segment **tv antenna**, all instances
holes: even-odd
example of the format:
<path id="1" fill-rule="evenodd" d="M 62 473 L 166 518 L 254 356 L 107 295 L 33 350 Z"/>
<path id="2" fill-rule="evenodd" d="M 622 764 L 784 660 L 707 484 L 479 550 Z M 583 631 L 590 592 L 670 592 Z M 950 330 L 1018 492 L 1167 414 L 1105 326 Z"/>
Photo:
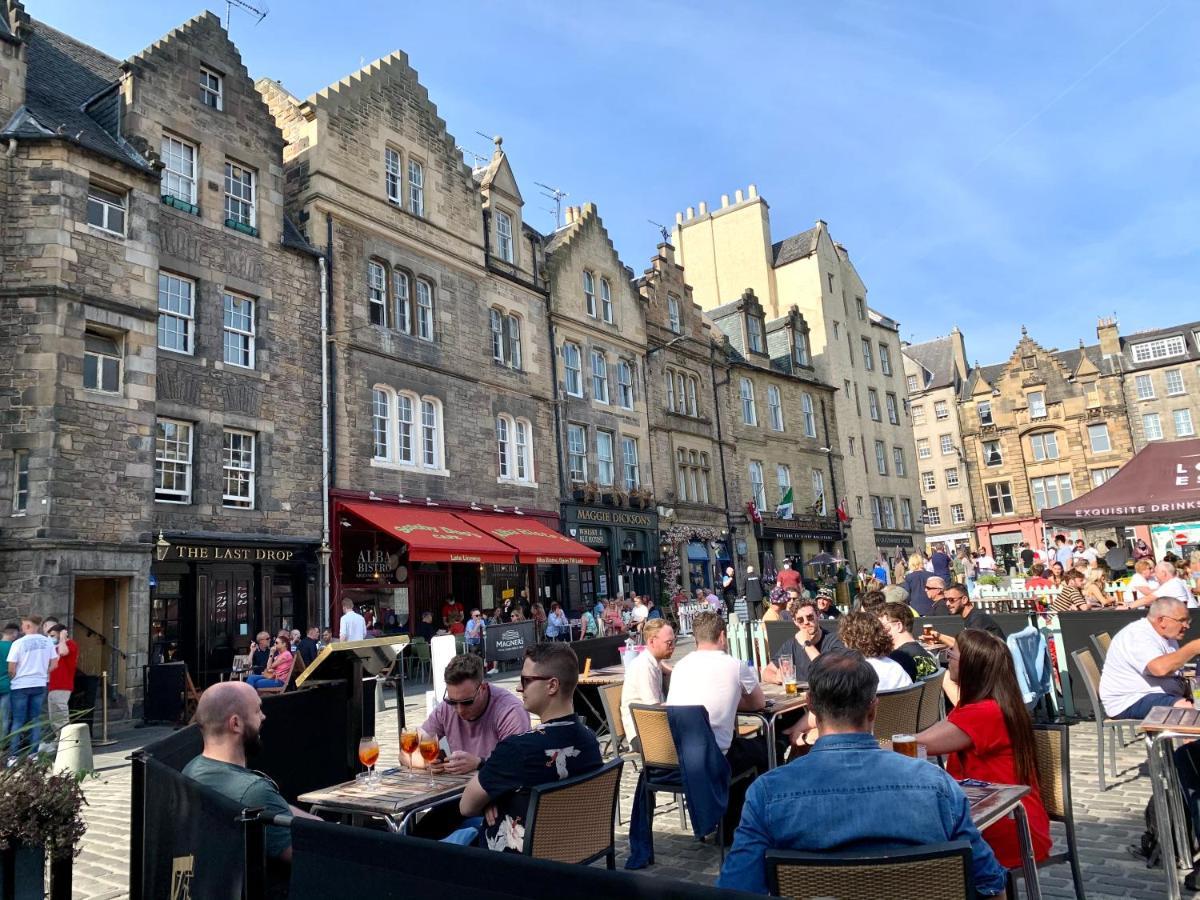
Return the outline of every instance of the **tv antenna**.
<path id="1" fill-rule="evenodd" d="M 235 6 L 246 11 L 251 15 L 256 17 L 255 24 L 259 23 L 269 14 L 269 9 L 265 4 L 260 2 L 260 6 L 255 6 L 245 0 L 226 0 L 227 9 L 226 22 L 226 30 L 230 30 L 232 9 Z"/>
<path id="2" fill-rule="evenodd" d="M 662 237 L 663 243 L 669 243 L 670 235 L 669 229 L 663 224 L 647 219 L 647 221 L 658 229 Z"/>
<path id="3" fill-rule="evenodd" d="M 538 187 L 542 188 L 541 194 L 554 202 L 554 208 L 553 213 L 555 220 L 555 230 L 561 227 L 562 221 L 561 217 L 562 211 L 562 200 L 570 195 L 565 191 L 539 182 L 534 182 Z"/>

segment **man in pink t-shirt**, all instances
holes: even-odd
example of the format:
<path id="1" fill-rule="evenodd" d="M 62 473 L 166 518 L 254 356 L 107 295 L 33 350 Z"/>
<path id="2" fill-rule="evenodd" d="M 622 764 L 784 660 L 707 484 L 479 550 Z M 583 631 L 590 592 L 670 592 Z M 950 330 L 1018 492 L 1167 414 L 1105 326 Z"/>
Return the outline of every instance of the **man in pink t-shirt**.
<path id="1" fill-rule="evenodd" d="M 445 670 L 446 692 L 443 699 L 421 726 L 422 731 L 439 739 L 445 737 L 452 753 L 443 763 L 445 772 L 453 774 L 468 774 L 477 770 L 499 742 L 510 736 L 523 734 L 531 730 L 530 718 L 519 697 L 507 689 L 488 683 L 485 676 L 483 659 L 473 654 L 460 654 L 451 660 Z M 419 756 L 414 755 L 413 763 L 418 767 L 425 765 Z"/>

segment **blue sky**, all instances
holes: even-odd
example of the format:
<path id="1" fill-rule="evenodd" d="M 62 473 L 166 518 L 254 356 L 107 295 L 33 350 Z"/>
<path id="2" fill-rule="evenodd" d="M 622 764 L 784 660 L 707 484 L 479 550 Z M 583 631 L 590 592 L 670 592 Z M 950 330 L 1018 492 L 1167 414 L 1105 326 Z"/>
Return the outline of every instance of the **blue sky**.
<path id="1" fill-rule="evenodd" d="M 776 241 L 823 219 L 849 250 L 877 308 L 901 321 L 903 338 L 920 342 L 960 325 L 971 357 L 985 364 L 1007 358 L 1024 323 L 1045 347 L 1094 342 L 1096 315 L 1117 313 L 1123 333 L 1195 319 L 1200 201 L 1196 140 L 1200 95 L 1195 48 L 1200 38 L 1200 7 L 1190 3 L 1036 0 L 984 3 L 854 0 L 831 3 L 548 3 L 543 0 L 435 3 L 270 1 L 272 10 L 262 24 L 235 10 L 231 31 L 252 74 L 278 78 L 303 97 L 395 48 L 406 51 L 461 146 L 483 155 L 492 149 L 484 134 L 501 134 L 526 198 L 526 220 L 543 231 L 553 226 L 535 180 L 567 190 L 570 203 L 595 201 L 627 265 L 644 270 L 660 236 L 648 220 L 672 224 L 675 212 L 755 183 L 770 204 Z M 119 57 L 129 56 L 202 8 L 202 0 L 96 3 L 27 0 L 28 12 Z"/>

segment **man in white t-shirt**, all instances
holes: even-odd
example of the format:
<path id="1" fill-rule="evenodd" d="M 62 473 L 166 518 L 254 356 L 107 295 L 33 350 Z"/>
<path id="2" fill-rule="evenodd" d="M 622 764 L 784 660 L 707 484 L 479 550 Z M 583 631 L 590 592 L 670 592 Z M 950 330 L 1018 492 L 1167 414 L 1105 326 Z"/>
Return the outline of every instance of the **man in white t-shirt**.
<path id="1" fill-rule="evenodd" d="M 1100 681 L 1100 697 L 1105 712 L 1110 718 L 1142 719 L 1156 706 L 1191 706 L 1191 701 L 1184 694 L 1183 682 L 1177 677 L 1178 668 L 1200 653 L 1200 637 L 1180 647 L 1178 641 L 1187 631 L 1189 619 L 1187 607 L 1175 598 L 1164 597 L 1155 600 L 1150 606 L 1147 616 L 1124 627 L 1114 636 L 1107 653 Z"/>
<path id="2" fill-rule="evenodd" d="M 660 704 L 664 702 L 662 679 L 664 670 L 673 671 L 664 664 L 672 656 L 675 646 L 675 635 L 673 629 L 663 618 L 646 620 L 642 633 L 645 649 L 626 669 L 622 690 L 620 711 L 626 738 L 631 744 L 636 736 L 636 730 L 630 708 L 631 704 Z"/>
<path id="3" fill-rule="evenodd" d="M 10 680 L 11 742 L 8 749 L 10 759 L 36 753 L 41 739 L 42 716 L 50 672 L 58 665 L 58 654 L 55 642 L 41 633 L 42 617 L 34 615 L 21 618 L 22 637 L 13 642 L 6 661 Z"/>
<path id="4" fill-rule="evenodd" d="M 343 601 L 343 612 L 340 622 L 340 629 L 339 640 L 343 642 L 364 640 L 366 636 L 366 625 L 364 617 L 355 611 L 352 600 L 347 599 Z"/>
<path id="5" fill-rule="evenodd" d="M 639 595 L 634 595 L 634 604 L 631 615 L 632 624 L 634 629 L 640 633 L 649 613 L 649 609 L 643 597 Z"/>
<path id="6" fill-rule="evenodd" d="M 697 648 L 674 665 L 666 702 L 668 706 L 704 706 L 718 747 L 728 760 L 733 778 L 751 769 L 760 774 L 767 769 L 767 749 L 764 737 L 744 738 L 735 734 L 737 712 L 754 712 L 764 708 L 766 701 L 754 669 L 726 652 L 727 642 L 725 624 L 719 614 L 704 611 L 694 617 L 692 629 Z M 726 841 L 730 843 L 739 821 L 745 796 L 752 779 L 743 779 L 731 786 L 724 820 Z"/>
<path id="7" fill-rule="evenodd" d="M 1177 572 L 1174 565 L 1168 562 L 1160 562 L 1155 566 L 1154 573 L 1158 586 L 1153 594 L 1157 598 L 1170 598 L 1179 600 L 1188 608 L 1196 608 L 1198 604 L 1196 599 L 1183 580 L 1177 577 Z"/>
<path id="8" fill-rule="evenodd" d="M 980 551 L 980 556 L 976 559 L 980 576 L 985 575 L 995 574 L 996 564 L 996 560 L 990 553 L 986 546 L 981 546 Z"/>

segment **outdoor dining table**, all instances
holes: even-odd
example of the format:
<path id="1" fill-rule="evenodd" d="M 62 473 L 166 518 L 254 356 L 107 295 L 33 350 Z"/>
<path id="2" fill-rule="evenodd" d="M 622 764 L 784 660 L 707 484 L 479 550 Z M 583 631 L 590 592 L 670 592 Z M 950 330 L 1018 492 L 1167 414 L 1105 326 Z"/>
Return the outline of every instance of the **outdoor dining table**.
<path id="1" fill-rule="evenodd" d="M 1174 760 L 1175 741 L 1200 738 L 1200 710 L 1165 706 L 1153 709 L 1148 717 L 1137 726 L 1146 739 L 1153 803 L 1160 834 L 1159 844 L 1167 885 L 1167 900 L 1178 900 L 1181 896 L 1179 865 L 1181 860 L 1190 865 L 1192 853 L 1182 792 Z"/>
<path id="2" fill-rule="evenodd" d="M 790 695 L 786 693 L 784 686 L 764 682 L 760 687 L 769 703 L 763 710 L 743 715 L 759 718 L 763 722 L 767 741 L 768 769 L 775 769 L 778 764 L 776 746 L 777 719 L 782 715 L 803 710 L 807 705 L 807 684 L 798 684 L 798 693 Z"/>
<path id="3" fill-rule="evenodd" d="M 960 784 L 969 801 L 972 820 L 980 833 L 1010 814 L 1015 819 L 1028 900 L 1041 900 L 1040 885 L 1027 816 L 1021 801 L 1032 789 L 1025 785 L 1008 785 L 975 783 L 968 780 Z"/>
<path id="4" fill-rule="evenodd" d="M 430 787 L 430 777 L 426 771 L 417 770 L 411 780 L 407 776 L 407 768 L 393 768 L 381 773 L 380 784 L 372 784 L 362 778 L 299 795 L 299 803 L 311 804 L 313 814 L 326 813 L 347 816 L 356 819 L 371 817 L 382 819 L 392 833 L 408 833 L 416 813 L 440 801 L 460 795 L 472 776 L 443 774 L 433 776 L 434 786 Z"/>

